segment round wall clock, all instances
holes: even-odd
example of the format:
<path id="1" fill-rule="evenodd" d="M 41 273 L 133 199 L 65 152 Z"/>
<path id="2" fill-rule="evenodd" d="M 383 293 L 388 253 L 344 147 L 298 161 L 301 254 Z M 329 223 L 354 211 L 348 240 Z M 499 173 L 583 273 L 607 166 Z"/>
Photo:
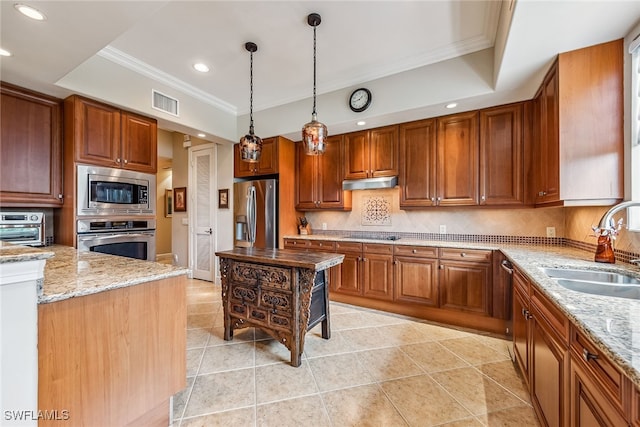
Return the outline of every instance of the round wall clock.
<path id="1" fill-rule="evenodd" d="M 349 106 L 353 112 L 362 112 L 366 110 L 370 106 L 372 98 L 371 92 L 365 88 L 358 88 L 351 93 L 349 100 Z"/>

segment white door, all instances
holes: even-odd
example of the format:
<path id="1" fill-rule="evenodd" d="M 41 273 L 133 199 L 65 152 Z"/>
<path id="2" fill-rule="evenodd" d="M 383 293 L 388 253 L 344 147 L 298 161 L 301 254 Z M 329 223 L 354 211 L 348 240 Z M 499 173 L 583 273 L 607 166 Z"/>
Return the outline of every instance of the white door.
<path id="1" fill-rule="evenodd" d="M 214 281 L 215 275 L 215 221 L 217 206 L 217 201 L 214 194 L 216 186 L 215 173 L 215 149 L 213 145 L 208 145 L 203 148 L 197 147 L 192 148 L 190 166 L 192 189 L 190 200 L 193 207 L 190 220 L 191 224 L 190 231 L 191 264 L 194 278 L 210 281 Z"/>

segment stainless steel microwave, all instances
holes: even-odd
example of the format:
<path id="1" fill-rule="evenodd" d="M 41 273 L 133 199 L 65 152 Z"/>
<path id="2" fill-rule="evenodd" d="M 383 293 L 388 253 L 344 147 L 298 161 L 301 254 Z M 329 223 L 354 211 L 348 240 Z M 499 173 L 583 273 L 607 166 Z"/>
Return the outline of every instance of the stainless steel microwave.
<path id="1" fill-rule="evenodd" d="M 77 165 L 77 216 L 107 215 L 155 215 L 156 209 L 156 180 L 155 175 L 121 169 L 110 168 L 85 165 Z"/>

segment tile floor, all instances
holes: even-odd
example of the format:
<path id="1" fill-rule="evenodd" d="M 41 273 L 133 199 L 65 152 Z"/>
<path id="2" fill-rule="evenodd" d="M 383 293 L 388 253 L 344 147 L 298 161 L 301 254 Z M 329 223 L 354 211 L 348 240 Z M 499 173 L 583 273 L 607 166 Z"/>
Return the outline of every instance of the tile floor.
<path id="1" fill-rule="evenodd" d="M 290 367 L 288 349 L 259 330 L 251 328 L 234 331 L 234 341 L 224 342 L 220 287 L 206 281 L 190 280 L 188 286 L 187 387 L 174 397 L 174 427 L 213 426 L 422 426 L 510 426 L 525 427 L 538 425 L 526 392 L 509 355 L 510 342 L 484 335 L 442 327 L 393 315 L 338 303 L 331 303 L 331 340 L 322 340 L 319 325 L 307 334 L 302 364 L 299 368 Z"/>

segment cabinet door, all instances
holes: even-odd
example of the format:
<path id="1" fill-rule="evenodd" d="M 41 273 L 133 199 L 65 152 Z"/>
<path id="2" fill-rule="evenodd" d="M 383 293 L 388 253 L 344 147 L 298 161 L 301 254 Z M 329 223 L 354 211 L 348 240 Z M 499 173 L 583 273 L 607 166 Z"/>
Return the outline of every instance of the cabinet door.
<path id="1" fill-rule="evenodd" d="M 435 206 L 435 189 L 436 176 L 435 172 L 436 158 L 436 119 L 429 119 L 400 125 L 400 172 L 399 176 L 400 196 L 400 208 L 414 208 Z"/>
<path id="2" fill-rule="evenodd" d="M 437 272 L 438 264 L 438 260 L 434 259 L 415 257 L 397 257 L 394 262 L 395 274 L 395 287 L 394 296 L 396 301 L 416 304 L 420 304 L 433 307 L 437 307 L 438 303 L 438 276 Z"/>
<path id="3" fill-rule="evenodd" d="M 316 157 L 318 167 L 314 175 L 318 186 L 317 191 L 320 208 L 331 209 L 339 209 L 344 207 L 344 192 L 342 189 L 342 183 L 344 175 L 343 146 L 343 137 L 340 135 L 329 137 L 326 142 L 326 151 L 320 156 L 305 156 L 308 157 Z"/>
<path id="4" fill-rule="evenodd" d="M 558 103 L 558 80 L 556 63 L 546 76 L 542 86 L 539 101 L 539 122 L 540 130 L 539 151 L 536 156 L 537 162 L 536 168 L 537 174 L 537 186 L 536 203 L 546 203 L 560 200 L 560 178 L 559 173 L 560 163 L 559 140 Z"/>
<path id="5" fill-rule="evenodd" d="M 386 126 L 388 127 L 378 128 L 370 130 L 369 139 L 369 159 L 370 163 L 368 177 L 398 176 L 398 146 L 399 126 Z"/>
<path id="6" fill-rule="evenodd" d="M 448 116 L 437 119 L 438 132 L 437 137 L 437 174 L 436 181 L 437 205 L 444 206 L 477 205 L 479 201 L 478 192 L 479 170 L 478 113 L 474 111 L 470 113 L 465 113 Z"/>
<path id="7" fill-rule="evenodd" d="M 319 198 L 317 194 L 317 181 L 318 177 L 317 166 L 319 156 L 312 156 L 304 154 L 302 143 L 296 143 L 296 208 L 301 210 L 316 209 L 319 203 Z"/>
<path id="8" fill-rule="evenodd" d="M 579 356 L 571 354 L 570 378 L 570 414 L 571 418 L 570 425 L 584 427 L 621 426 L 627 425 L 627 421 L 619 411 L 615 407 L 601 390 L 596 378 L 590 374 L 589 370 Z"/>
<path id="9" fill-rule="evenodd" d="M 267 138 L 263 140 L 263 144 L 259 162 L 255 163 L 246 162 L 241 159 L 240 150 L 240 144 L 234 144 L 234 177 L 250 177 L 254 176 L 274 174 L 278 173 L 278 156 L 277 137 L 273 138 Z"/>
<path id="10" fill-rule="evenodd" d="M 367 297 L 386 300 L 393 300 L 393 257 L 390 255 L 377 254 L 365 252 L 362 260 L 363 268 L 363 294 Z"/>
<path id="11" fill-rule="evenodd" d="M 480 205 L 522 205 L 524 201 L 523 148 L 523 104 L 515 104 L 480 111 Z"/>
<path id="12" fill-rule="evenodd" d="M 345 256 L 342 264 L 338 266 L 337 276 L 333 287 L 333 291 L 346 294 L 355 295 L 362 295 L 361 276 L 361 261 L 362 259 L 361 252 L 341 252 L 340 249 L 336 249 L 336 253 L 344 253 Z"/>
<path id="13" fill-rule="evenodd" d="M 2 163 L 0 170 L 0 203 L 4 206 L 60 206 L 62 202 L 62 159 L 62 122 L 60 100 L 2 83 L 0 87 L 0 122 L 2 122 L 0 140 L 0 156 Z"/>
<path id="14" fill-rule="evenodd" d="M 121 115 L 122 123 L 122 154 L 121 165 L 123 168 L 153 174 L 157 173 L 157 123 L 155 119 L 148 118 L 130 113 L 123 112 Z"/>
<path id="15" fill-rule="evenodd" d="M 568 351 L 559 338 L 555 336 L 550 325 L 544 322 L 542 315 L 532 306 L 531 337 L 530 370 L 530 391 L 533 406 L 543 426 L 567 426 L 568 413 L 566 406 L 567 381 L 569 364 Z"/>
<path id="16" fill-rule="evenodd" d="M 369 177 L 370 162 L 369 159 L 369 131 L 362 131 L 358 132 L 353 132 L 344 135 L 344 143 L 345 179 L 359 179 Z"/>
<path id="17" fill-rule="evenodd" d="M 65 107 L 73 117 L 72 122 L 74 136 L 75 156 L 77 162 L 112 167 L 121 167 L 121 161 L 120 143 L 121 137 L 121 114 L 119 109 L 88 99 L 72 96 L 65 103 Z"/>
<path id="18" fill-rule="evenodd" d="M 490 316 L 491 314 L 491 265 L 482 263 L 472 263 L 456 261 L 440 260 L 440 308 L 464 311 Z"/>
<path id="19" fill-rule="evenodd" d="M 514 285 L 513 298 L 513 343 L 514 355 L 527 386 L 529 383 L 529 319 L 530 314 L 529 311 L 528 296 L 522 295 L 518 287 Z M 513 281 L 518 280 L 514 274 Z"/>

